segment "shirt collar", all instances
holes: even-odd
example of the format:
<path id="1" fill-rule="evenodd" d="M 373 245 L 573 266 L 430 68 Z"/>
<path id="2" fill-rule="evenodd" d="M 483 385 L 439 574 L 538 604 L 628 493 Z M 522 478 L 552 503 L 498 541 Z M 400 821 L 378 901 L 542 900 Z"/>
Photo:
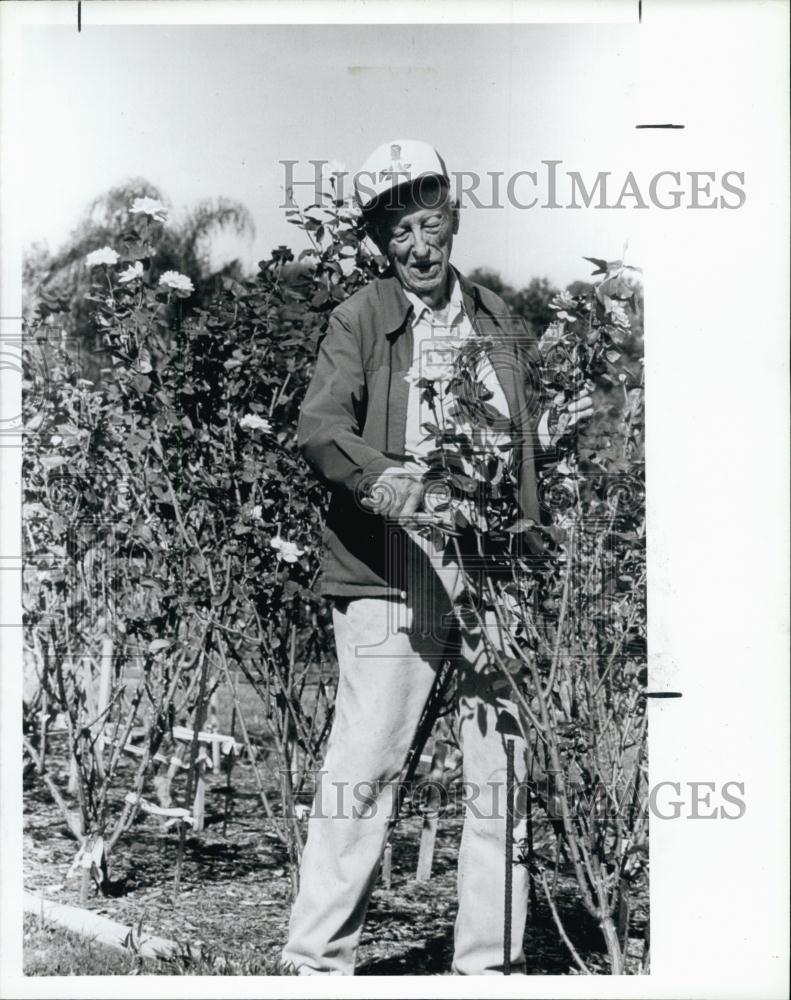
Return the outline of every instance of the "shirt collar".
<path id="1" fill-rule="evenodd" d="M 381 318 L 385 333 L 389 336 L 397 335 L 403 330 L 409 313 L 416 306 L 407 298 L 407 294 L 396 277 L 390 271 L 374 282 L 378 299 L 378 313 Z M 481 304 L 478 288 L 471 283 L 459 272 L 451 266 L 452 273 L 456 279 L 452 295 L 458 290 L 464 308 L 469 318 L 473 321 Z M 419 300 L 421 312 L 425 304 Z"/>
<path id="2" fill-rule="evenodd" d="M 447 311 L 448 322 L 452 323 L 464 308 L 461 284 L 456 270 L 451 265 L 450 272 L 451 289 Z M 404 295 L 413 308 L 415 321 L 419 321 L 427 311 L 432 316 L 435 312 L 414 293 L 403 287 Z"/>

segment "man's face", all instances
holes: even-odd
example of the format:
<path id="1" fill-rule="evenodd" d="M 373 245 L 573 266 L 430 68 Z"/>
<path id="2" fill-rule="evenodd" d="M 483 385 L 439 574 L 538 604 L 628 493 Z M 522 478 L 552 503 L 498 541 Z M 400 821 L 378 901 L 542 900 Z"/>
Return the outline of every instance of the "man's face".
<path id="1" fill-rule="evenodd" d="M 435 307 L 443 305 L 447 294 L 450 257 L 454 236 L 458 229 L 458 213 L 440 183 L 424 183 L 419 193 L 408 188 L 399 193 L 402 207 L 387 209 L 378 229 L 378 240 L 380 247 L 387 257 L 395 274 L 404 287 Z"/>

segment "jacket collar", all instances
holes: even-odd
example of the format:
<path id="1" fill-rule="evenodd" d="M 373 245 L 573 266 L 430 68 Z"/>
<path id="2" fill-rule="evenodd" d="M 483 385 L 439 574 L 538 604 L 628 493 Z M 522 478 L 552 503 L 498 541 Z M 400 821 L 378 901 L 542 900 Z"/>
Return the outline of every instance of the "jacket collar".
<path id="1" fill-rule="evenodd" d="M 414 307 L 409 301 L 398 279 L 390 272 L 386 272 L 384 276 L 377 280 L 377 290 L 379 301 L 379 313 L 387 337 L 396 336 L 403 331 L 408 316 L 414 312 Z M 478 288 L 454 267 L 454 272 L 460 287 L 465 310 L 472 321 L 482 306 Z"/>
<path id="2" fill-rule="evenodd" d="M 461 289 L 465 310 L 471 319 L 475 317 L 478 311 L 483 307 L 478 286 L 471 282 L 463 275 L 459 271 L 454 269 Z"/>

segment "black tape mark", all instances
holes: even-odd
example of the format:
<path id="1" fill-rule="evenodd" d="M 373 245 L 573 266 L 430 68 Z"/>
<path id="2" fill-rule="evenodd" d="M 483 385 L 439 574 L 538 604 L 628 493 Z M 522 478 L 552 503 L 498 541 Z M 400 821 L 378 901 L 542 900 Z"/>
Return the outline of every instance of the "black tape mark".
<path id="1" fill-rule="evenodd" d="M 685 125 L 679 124 L 663 123 L 665 124 L 639 124 L 634 127 L 637 129 L 670 129 L 672 130 L 685 129 Z"/>
<path id="2" fill-rule="evenodd" d="M 645 692 L 645 697 L 650 698 L 666 699 L 671 698 L 682 698 L 682 692 L 670 691 L 668 692 Z"/>
<path id="3" fill-rule="evenodd" d="M 78 32 L 81 32 L 81 0 L 78 0 L 77 7 L 77 24 Z"/>
<path id="4" fill-rule="evenodd" d="M 640 25 L 642 22 L 642 0 L 638 0 L 638 21 Z"/>

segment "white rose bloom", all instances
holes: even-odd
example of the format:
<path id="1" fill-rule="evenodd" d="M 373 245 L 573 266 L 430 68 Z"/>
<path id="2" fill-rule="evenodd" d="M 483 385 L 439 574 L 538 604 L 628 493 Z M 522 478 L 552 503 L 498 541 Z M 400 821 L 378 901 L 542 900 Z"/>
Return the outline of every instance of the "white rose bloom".
<path id="1" fill-rule="evenodd" d="M 190 293 L 194 291 L 194 287 L 190 279 L 179 272 L 170 270 L 163 273 L 158 281 L 160 285 L 167 287 L 176 291 Z"/>
<path id="2" fill-rule="evenodd" d="M 628 315 L 623 304 L 619 302 L 613 302 L 610 309 L 609 318 L 614 324 L 627 329 L 630 325 Z"/>
<path id="3" fill-rule="evenodd" d="M 278 559 L 291 563 L 295 563 L 304 554 L 304 550 L 299 549 L 295 543 L 283 539 L 278 535 L 270 541 L 270 546 L 278 552 Z"/>
<path id="4" fill-rule="evenodd" d="M 118 275 L 118 281 L 123 284 L 129 283 L 143 277 L 144 270 L 142 262 L 136 261 L 134 265 L 130 265 L 127 269 Z"/>
<path id="5" fill-rule="evenodd" d="M 450 379 L 454 372 L 454 364 L 457 352 L 452 349 L 444 348 L 438 348 L 426 351 L 424 356 L 420 358 L 419 370 L 421 377 L 431 381 L 442 381 Z"/>
<path id="6" fill-rule="evenodd" d="M 344 277 L 347 277 L 354 272 L 357 267 L 356 257 L 344 257 L 338 262 Z"/>
<path id="7" fill-rule="evenodd" d="M 251 413 L 244 416 L 240 422 L 240 427 L 247 429 L 260 430 L 268 434 L 271 430 L 271 425 L 269 421 Z"/>
<path id="8" fill-rule="evenodd" d="M 450 379 L 454 372 L 454 355 L 452 351 L 442 350 L 433 350 L 426 353 L 419 361 L 414 363 L 404 377 L 409 384 L 413 385 L 422 379 L 429 381 L 442 381 Z"/>
<path id="9" fill-rule="evenodd" d="M 346 164 L 336 159 L 332 159 L 326 165 L 327 172 L 332 175 L 337 174 L 344 174 L 348 173 L 348 168 Z"/>
<path id="10" fill-rule="evenodd" d="M 262 518 L 263 510 L 262 505 L 258 504 L 252 508 L 251 515 L 254 520 L 261 520 Z"/>
<path id="11" fill-rule="evenodd" d="M 422 377 L 430 381 L 445 381 L 450 379 L 453 373 L 453 363 L 445 361 L 439 360 L 423 364 L 421 372 Z"/>
<path id="12" fill-rule="evenodd" d="M 130 214 L 144 214 L 152 217 L 158 221 L 163 222 L 167 221 L 167 208 L 160 200 L 147 197 L 140 197 L 135 199 L 130 209 Z"/>
<path id="13" fill-rule="evenodd" d="M 341 221 L 348 222 L 355 222 L 361 217 L 361 211 L 353 202 L 347 202 L 342 207 L 337 210 L 338 217 Z"/>
<path id="14" fill-rule="evenodd" d="M 86 264 L 90 267 L 103 264 L 110 265 L 116 264 L 119 259 L 119 254 L 108 245 L 98 250 L 93 251 L 86 256 Z"/>

